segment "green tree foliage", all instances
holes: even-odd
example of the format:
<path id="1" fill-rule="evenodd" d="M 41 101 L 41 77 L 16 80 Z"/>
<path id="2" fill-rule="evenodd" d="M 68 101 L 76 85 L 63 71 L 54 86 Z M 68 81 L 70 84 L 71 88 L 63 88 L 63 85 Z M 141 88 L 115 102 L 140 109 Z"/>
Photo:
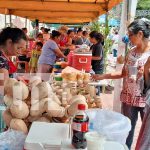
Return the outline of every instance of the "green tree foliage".
<path id="1" fill-rule="evenodd" d="M 100 32 L 100 23 L 97 19 L 95 22 L 94 20 L 91 24 L 90 29 L 91 31 L 95 31 Z"/>
<path id="2" fill-rule="evenodd" d="M 149 10 L 150 8 L 150 0 L 140 0 L 138 1 L 137 10 Z"/>

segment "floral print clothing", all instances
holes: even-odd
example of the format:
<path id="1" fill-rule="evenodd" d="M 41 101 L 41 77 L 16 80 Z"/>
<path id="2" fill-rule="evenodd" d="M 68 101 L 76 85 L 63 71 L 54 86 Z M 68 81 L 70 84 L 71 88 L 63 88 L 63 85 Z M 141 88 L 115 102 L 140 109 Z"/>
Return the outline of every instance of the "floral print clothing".
<path id="1" fill-rule="evenodd" d="M 139 68 L 143 67 L 147 60 L 150 55 L 150 51 L 148 51 L 144 53 L 137 53 L 135 52 L 135 48 L 134 48 L 130 50 L 126 58 L 126 59 L 125 63 L 124 68 L 129 74 L 127 77 L 124 78 L 123 83 L 123 88 L 121 93 L 121 97 L 120 98 L 122 102 L 127 104 L 131 106 L 141 107 L 145 107 L 145 98 L 142 94 L 142 87 L 143 77 L 141 77 L 139 78 L 137 74 L 138 73 L 138 67 Z M 131 74 L 133 74 L 131 77 L 130 73 Z M 133 73 L 136 72 L 137 72 L 137 73 Z"/>

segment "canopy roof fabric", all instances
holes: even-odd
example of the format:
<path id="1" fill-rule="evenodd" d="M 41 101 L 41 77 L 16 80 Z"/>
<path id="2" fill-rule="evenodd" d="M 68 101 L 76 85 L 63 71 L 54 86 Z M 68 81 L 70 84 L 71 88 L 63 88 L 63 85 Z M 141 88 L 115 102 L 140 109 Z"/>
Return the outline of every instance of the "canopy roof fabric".
<path id="1" fill-rule="evenodd" d="M 0 0 L 0 13 L 5 14 L 10 14 L 22 17 L 25 17 L 32 20 L 38 19 L 40 22 L 55 23 L 82 23 L 89 22 L 93 20 L 102 14 L 106 13 L 109 10 L 113 7 L 120 3 L 123 0 Z"/>

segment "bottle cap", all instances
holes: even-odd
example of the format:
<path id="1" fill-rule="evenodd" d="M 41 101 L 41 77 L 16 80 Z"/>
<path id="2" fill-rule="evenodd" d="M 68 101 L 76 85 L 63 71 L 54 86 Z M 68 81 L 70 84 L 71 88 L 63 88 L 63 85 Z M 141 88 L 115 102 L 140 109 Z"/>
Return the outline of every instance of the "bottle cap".
<path id="1" fill-rule="evenodd" d="M 85 110 L 85 105 L 83 104 L 78 104 L 78 110 Z"/>

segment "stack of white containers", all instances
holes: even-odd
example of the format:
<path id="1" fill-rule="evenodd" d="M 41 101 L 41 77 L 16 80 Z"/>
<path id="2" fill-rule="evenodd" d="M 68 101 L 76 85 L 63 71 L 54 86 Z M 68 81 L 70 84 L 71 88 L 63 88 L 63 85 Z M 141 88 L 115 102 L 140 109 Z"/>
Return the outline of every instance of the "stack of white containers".
<path id="1" fill-rule="evenodd" d="M 59 123 L 50 123 L 38 122 L 34 122 L 32 125 L 28 135 L 26 139 L 24 148 L 27 150 L 43 150 L 47 149 L 54 150 L 59 150 L 61 149 L 61 145 L 62 141 L 69 139 L 70 133 L 70 128 L 69 124 Z"/>

